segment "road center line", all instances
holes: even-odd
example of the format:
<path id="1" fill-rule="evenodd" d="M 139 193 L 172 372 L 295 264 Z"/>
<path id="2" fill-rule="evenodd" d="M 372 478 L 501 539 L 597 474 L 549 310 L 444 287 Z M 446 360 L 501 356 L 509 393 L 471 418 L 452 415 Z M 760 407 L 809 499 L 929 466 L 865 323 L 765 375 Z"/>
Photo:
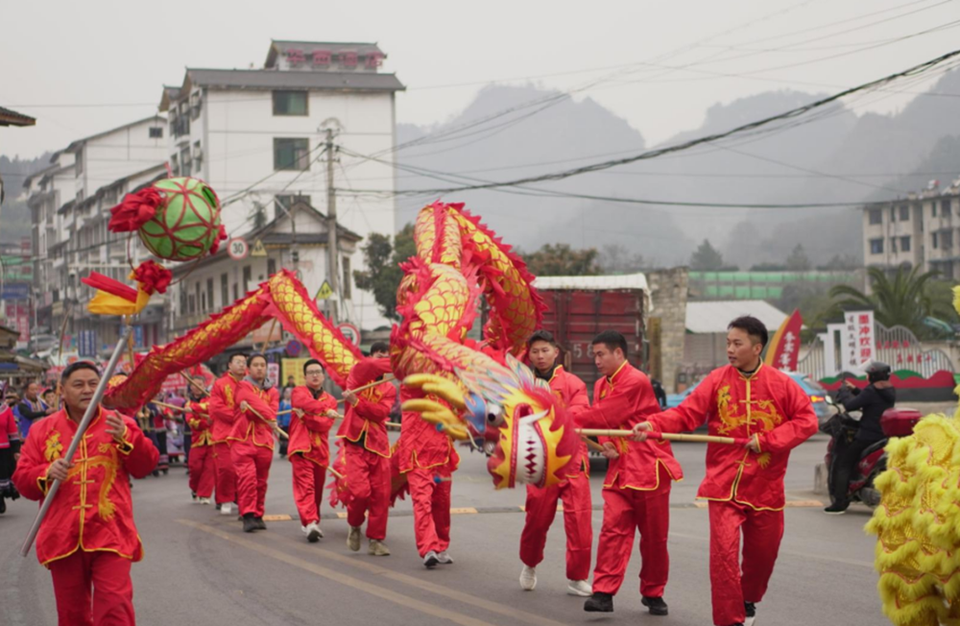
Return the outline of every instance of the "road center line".
<path id="1" fill-rule="evenodd" d="M 303 559 L 288 554 L 282 551 L 260 545 L 252 541 L 191 520 L 178 519 L 177 522 L 241 546 L 335 582 L 441 619 L 445 619 L 464 626 L 494 626 L 493 624 L 394 592 L 315 564 Z"/>

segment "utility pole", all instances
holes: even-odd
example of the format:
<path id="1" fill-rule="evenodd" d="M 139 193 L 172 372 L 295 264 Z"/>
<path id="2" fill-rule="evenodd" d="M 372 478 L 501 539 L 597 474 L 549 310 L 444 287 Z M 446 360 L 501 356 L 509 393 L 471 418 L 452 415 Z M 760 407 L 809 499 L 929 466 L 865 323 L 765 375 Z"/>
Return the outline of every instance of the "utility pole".
<path id="1" fill-rule="evenodd" d="M 328 234 L 328 272 L 330 285 L 334 293 L 334 299 L 330 312 L 330 318 L 334 324 L 338 323 L 338 307 L 340 303 L 339 258 L 339 249 L 337 231 L 336 193 L 334 183 L 335 144 L 333 142 L 333 129 L 328 127 L 325 132 L 326 136 L 325 148 L 327 159 L 327 212 Z"/>

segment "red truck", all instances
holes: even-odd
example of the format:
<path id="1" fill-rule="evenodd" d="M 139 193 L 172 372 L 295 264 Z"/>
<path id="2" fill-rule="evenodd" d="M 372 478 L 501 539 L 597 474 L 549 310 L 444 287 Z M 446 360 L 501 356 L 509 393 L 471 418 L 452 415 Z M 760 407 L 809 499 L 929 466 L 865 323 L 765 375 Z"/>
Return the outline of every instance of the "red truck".
<path id="1" fill-rule="evenodd" d="M 553 333 L 562 348 L 561 360 L 566 369 L 584 380 L 592 397 L 594 383 L 599 377 L 594 364 L 591 341 L 602 330 L 617 330 L 625 336 L 628 344 L 628 360 L 636 367 L 646 370 L 648 352 L 644 341 L 645 313 L 649 307 L 649 290 L 645 276 L 639 273 L 612 276 L 538 277 L 533 283 L 548 306 L 543 320 L 543 328 Z"/>

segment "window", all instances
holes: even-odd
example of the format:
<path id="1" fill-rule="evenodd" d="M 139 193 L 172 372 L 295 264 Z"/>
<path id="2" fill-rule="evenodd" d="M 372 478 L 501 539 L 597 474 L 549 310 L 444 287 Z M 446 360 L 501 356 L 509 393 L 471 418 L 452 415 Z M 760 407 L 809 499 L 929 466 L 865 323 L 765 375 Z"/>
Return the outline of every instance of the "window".
<path id="1" fill-rule="evenodd" d="M 229 296 L 229 284 L 228 273 L 222 274 L 220 279 L 221 287 L 221 308 L 225 308 L 230 301 Z"/>
<path id="2" fill-rule="evenodd" d="M 242 269 L 244 292 L 248 291 L 252 288 L 250 284 L 252 277 L 252 271 L 251 266 L 246 266 Z"/>
<path id="3" fill-rule="evenodd" d="M 180 315 L 182 316 L 187 314 L 187 294 L 186 289 L 180 287 L 179 291 L 180 311 Z"/>
<path id="4" fill-rule="evenodd" d="M 900 239 L 900 248 L 901 252 L 911 252 L 911 240 L 910 236 L 901 236 Z"/>
<path id="5" fill-rule="evenodd" d="M 938 234 L 937 232 L 933 232 L 932 235 L 932 246 L 934 249 L 938 249 L 938 245 L 939 241 Z"/>
<path id="6" fill-rule="evenodd" d="M 148 129 L 149 133 L 149 138 L 154 139 L 158 139 L 163 137 L 163 127 L 151 127 Z"/>
<path id="7" fill-rule="evenodd" d="M 76 152 L 75 159 L 75 174 L 78 178 L 83 172 L 83 162 L 84 152 L 82 147 Z"/>
<path id="8" fill-rule="evenodd" d="M 195 284 L 195 293 L 196 303 L 198 308 L 198 312 L 202 313 L 205 309 L 205 302 L 202 302 L 201 289 L 201 284 L 198 280 Z"/>
<path id="9" fill-rule="evenodd" d="M 870 209 L 868 213 L 869 215 L 869 224 L 873 225 L 882 223 L 882 213 L 880 209 Z"/>
<path id="10" fill-rule="evenodd" d="M 943 199 L 941 202 L 941 210 L 942 208 L 941 214 L 944 216 L 950 216 L 950 199 Z"/>
<path id="11" fill-rule="evenodd" d="M 191 315 L 195 312 L 195 300 L 194 295 L 189 295 L 188 298 L 188 310 Z"/>
<path id="12" fill-rule="evenodd" d="M 299 201 L 307 204 L 311 204 L 311 195 L 280 194 L 275 196 L 275 201 L 274 205 L 275 209 L 275 217 L 278 218 L 285 214 L 286 211 L 289 211 L 293 204 Z"/>
<path id="13" fill-rule="evenodd" d="M 277 271 L 276 264 L 276 260 L 273 258 L 268 258 L 267 263 L 267 272 L 269 276 L 273 276 Z"/>
<path id="14" fill-rule="evenodd" d="M 897 241 L 898 237 L 891 237 L 890 240 L 890 250 L 891 254 L 896 254 L 897 252 Z"/>
<path id="15" fill-rule="evenodd" d="M 936 218 L 937 214 L 937 206 L 936 202 L 932 202 L 931 205 L 931 216 Z"/>
<path id="16" fill-rule="evenodd" d="M 233 300 L 235 301 L 239 300 L 239 291 L 238 286 L 235 282 L 233 285 Z"/>
<path id="17" fill-rule="evenodd" d="M 199 175 L 202 167 L 203 155 L 200 141 L 194 142 L 192 157 L 194 170 Z"/>
<path id="18" fill-rule="evenodd" d="M 206 287 L 207 289 L 206 299 L 208 308 L 208 310 L 214 309 L 214 280 L 212 277 L 207 279 Z"/>
<path id="19" fill-rule="evenodd" d="M 307 92 L 303 91 L 272 91 L 273 99 L 273 115 L 278 116 L 304 116 L 308 115 L 308 103 Z"/>
<path id="20" fill-rule="evenodd" d="M 342 278 L 342 291 L 344 299 L 352 299 L 351 267 L 350 257 L 342 257 L 342 261 L 341 261 L 343 277 Z"/>
<path id="21" fill-rule="evenodd" d="M 948 250 L 952 248 L 953 233 L 952 230 L 945 230 L 940 232 L 942 233 L 940 237 L 942 249 Z"/>
<path id="22" fill-rule="evenodd" d="M 192 160 L 189 146 L 182 148 L 180 155 L 181 169 L 181 176 L 190 176 L 192 172 Z"/>
<path id="23" fill-rule="evenodd" d="M 170 165 L 173 176 L 180 176 L 179 160 L 177 155 L 171 155 L 170 160 Z"/>
<path id="24" fill-rule="evenodd" d="M 910 217 L 910 209 L 909 205 L 901 205 L 900 208 L 900 221 L 909 221 Z"/>
<path id="25" fill-rule="evenodd" d="M 870 250 L 871 254 L 883 254 L 883 241 L 882 237 L 877 239 L 871 239 L 869 243 L 870 243 Z"/>
<path id="26" fill-rule="evenodd" d="M 891 207 L 890 210 L 890 221 L 894 223 L 897 219 L 896 207 Z"/>
<path id="27" fill-rule="evenodd" d="M 309 148 L 307 138 L 274 138 L 274 166 L 275 170 L 309 170 L 308 154 Z"/>

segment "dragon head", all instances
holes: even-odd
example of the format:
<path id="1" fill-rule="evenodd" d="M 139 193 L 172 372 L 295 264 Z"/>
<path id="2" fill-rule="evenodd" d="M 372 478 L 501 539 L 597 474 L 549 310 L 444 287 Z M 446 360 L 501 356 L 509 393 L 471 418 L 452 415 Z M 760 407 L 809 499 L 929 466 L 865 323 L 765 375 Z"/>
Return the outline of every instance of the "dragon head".
<path id="1" fill-rule="evenodd" d="M 562 405 L 545 384 L 537 380 L 528 368 L 508 353 L 505 367 L 493 363 L 483 368 L 459 369 L 455 371 L 457 382 L 437 375 L 417 374 L 406 377 L 404 384 L 415 387 L 445 402 L 450 408 L 426 397 L 403 403 L 403 409 L 420 412 L 424 419 L 435 423 L 452 437 L 461 439 L 469 436 L 467 422 L 477 430 L 496 429 L 498 433 L 497 445 L 487 465 L 496 488 L 512 488 L 519 484 L 530 484 L 541 487 L 548 487 L 561 483 L 566 469 L 580 442 L 572 421 Z"/>

